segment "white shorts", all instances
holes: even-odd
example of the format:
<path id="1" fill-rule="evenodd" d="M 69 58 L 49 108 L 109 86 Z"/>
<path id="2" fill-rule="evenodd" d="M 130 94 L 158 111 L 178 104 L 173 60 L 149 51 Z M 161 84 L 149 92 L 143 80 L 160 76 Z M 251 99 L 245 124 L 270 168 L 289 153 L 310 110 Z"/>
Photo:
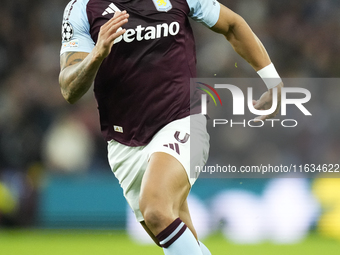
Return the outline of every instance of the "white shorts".
<path id="1" fill-rule="evenodd" d="M 132 147 L 121 144 L 113 140 L 108 142 L 108 158 L 110 166 L 112 170 L 119 182 L 123 190 L 124 195 L 127 201 L 134 212 L 138 221 L 144 220 L 139 208 L 139 197 L 142 179 L 151 155 L 155 152 L 163 152 L 169 154 L 177 159 L 183 166 L 187 173 L 190 184 L 193 185 L 198 176 L 194 171 L 189 170 L 195 166 L 203 166 L 207 161 L 209 149 L 209 136 L 206 130 L 206 117 L 200 114 L 192 115 L 182 119 L 174 121 L 170 123 L 157 132 L 148 145 L 137 147 Z"/>

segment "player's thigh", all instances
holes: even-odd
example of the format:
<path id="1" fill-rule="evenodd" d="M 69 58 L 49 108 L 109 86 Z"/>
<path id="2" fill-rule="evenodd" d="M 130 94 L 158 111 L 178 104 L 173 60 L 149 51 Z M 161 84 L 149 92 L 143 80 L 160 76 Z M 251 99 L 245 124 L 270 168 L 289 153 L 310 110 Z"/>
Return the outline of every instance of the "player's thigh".
<path id="1" fill-rule="evenodd" d="M 163 152 L 154 152 L 151 156 L 142 181 L 140 197 L 140 203 L 139 203 L 141 211 L 145 214 L 149 210 L 164 211 L 171 218 L 175 217 L 174 219 L 179 216 L 179 211 L 189 192 L 191 186 L 189 182 L 187 173 L 181 163 L 175 157 Z"/>

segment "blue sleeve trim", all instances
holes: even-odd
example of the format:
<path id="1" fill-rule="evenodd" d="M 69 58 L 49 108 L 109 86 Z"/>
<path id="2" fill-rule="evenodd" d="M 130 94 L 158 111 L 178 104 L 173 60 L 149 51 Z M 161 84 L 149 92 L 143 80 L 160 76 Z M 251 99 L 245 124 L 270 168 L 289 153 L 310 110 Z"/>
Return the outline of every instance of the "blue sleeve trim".
<path id="1" fill-rule="evenodd" d="M 205 25 L 209 27 L 210 27 L 214 26 L 217 22 L 219 18 L 220 10 L 220 3 L 215 0 L 186 0 L 190 9 L 189 16 L 194 20 L 204 24 Z"/>
<path id="2" fill-rule="evenodd" d="M 91 52 L 95 44 L 91 37 L 90 32 L 90 27 L 86 11 L 86 7 L 89 0 L 77 0 L 79 1 L 72 0 L 66 7 L 64 12 L 62 28 L 62 44 L 61 48 L 60 55 L 66 52 L 71 52 L 69 51 L 78 52 Z"/>

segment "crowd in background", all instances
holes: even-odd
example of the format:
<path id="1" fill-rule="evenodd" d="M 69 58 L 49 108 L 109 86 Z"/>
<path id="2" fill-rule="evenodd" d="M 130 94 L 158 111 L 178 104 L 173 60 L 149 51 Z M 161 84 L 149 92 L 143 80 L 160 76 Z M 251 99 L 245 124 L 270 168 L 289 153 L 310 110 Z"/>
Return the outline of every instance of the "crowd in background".
<path id="1" fill-rule="evenodd" d="M 106 145 L 101 136 L 96 105 L 93 95 L 89 93 L 75 105 L 70 105 L 61 97 L 58 81 L 62 14 L 68 0 L 19 0 L 13 1 L 3 0 L 0 9 L 0 184 L 5 183 L 7 188 L 15 193 L 14 197 L 19 198 L 18 206 L 23 208 L 17 210 L 25 210 L 27 216 L 18 220 L 9 219 L 9 224 L 29 224 L 33 219 L 34 211 L 41 173 L 49 171 L 61 173 L 93 172 L 110 171 L 106 159 Z M 336 0 L 245 0 L 239 1 L 221 0 L 224 4 L 244 17 L 264 44 L 281 76 L 293 78 L 298 77 L 338 77 L 340 73 L 340 2 Z M 215 34 L 199 24 L 193 24 L 197 43 L 198 71 L 199 77 L 256 77 L 256 72 L 232 50 L 223 36 Z M 291 141 L 286 140 L 281 143 L 296 142 L 297 162 L 304 162 L 314 155 L 314 150 L 324 136 L 319 132 L 338 133 L 337 125 L 323 129 L 313 128 L 309 130 L 307 125 Z M 326 87 L 313 88 L 316 94 L 322 93 L 326 103 L 321 112 L 328 112 L 327 118 L 339 116 L 338 95 L 340 91 L 331 91 Z M 254 157 L 251 150 L 246 150 L 247 146 L 257 141 L 250 136 L 242 133 L 243 141 L 230 142 L 230 152 L 234 160 L 239 154 L 240 159 Z M 340 151 L 339 135 L 337 139 L 325 145 L 328 152 L 333 155 L 327 155 L 337 160 Z M 11 201 L 11 197 L 2 188 L 0 194 Z M 273 154 L 278 145 L 268 145 Z M 231 135 L 225 135 L 232 140 L 238 131 L 234 131 Z M 283 151 L 285 155 L 294 156 L 288 151 Z M 282 152 L 283 145 L 278 151 Z"/>

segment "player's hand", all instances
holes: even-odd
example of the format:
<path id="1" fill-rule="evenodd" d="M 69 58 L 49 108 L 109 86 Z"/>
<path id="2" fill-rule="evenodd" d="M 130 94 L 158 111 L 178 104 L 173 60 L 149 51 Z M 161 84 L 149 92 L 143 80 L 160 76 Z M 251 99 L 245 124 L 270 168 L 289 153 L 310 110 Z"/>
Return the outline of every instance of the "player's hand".
<path id="1" fill-rule="evenodd" d="M 126 11 L 121 11 L 123 12 L 115 12 L 114 16 L 107 22 L 103 25 L 101 27 L 98 36 L 97 44 L 96 45 L 98 56 L 104 59 L 108 56 L 114 43 L 114 40 L 125 33 L 127 29 L 122 29 L 121 27 L 128 22 L 129 14 L 128 15 Z"/>
<path id="2" fill-rule="evenodd" d="M 272 107 L 273 89 L 270 89 L 261 96 L 259 100 L 253 100 L 253 105 L 256 110 L 267 110 L 271 108 Z M 255 122 L 258 121 L 263 120 L 261 121 L 275 117 L 279 111 L 281 103 L 281 88 L 283 87 L 283 83 L 281 82 L 280 84 L 276 86 L 277 90 L 277 104 L 276 109 L 272 114 L 266 115 L 262 115 L 255 118 Z"/>

